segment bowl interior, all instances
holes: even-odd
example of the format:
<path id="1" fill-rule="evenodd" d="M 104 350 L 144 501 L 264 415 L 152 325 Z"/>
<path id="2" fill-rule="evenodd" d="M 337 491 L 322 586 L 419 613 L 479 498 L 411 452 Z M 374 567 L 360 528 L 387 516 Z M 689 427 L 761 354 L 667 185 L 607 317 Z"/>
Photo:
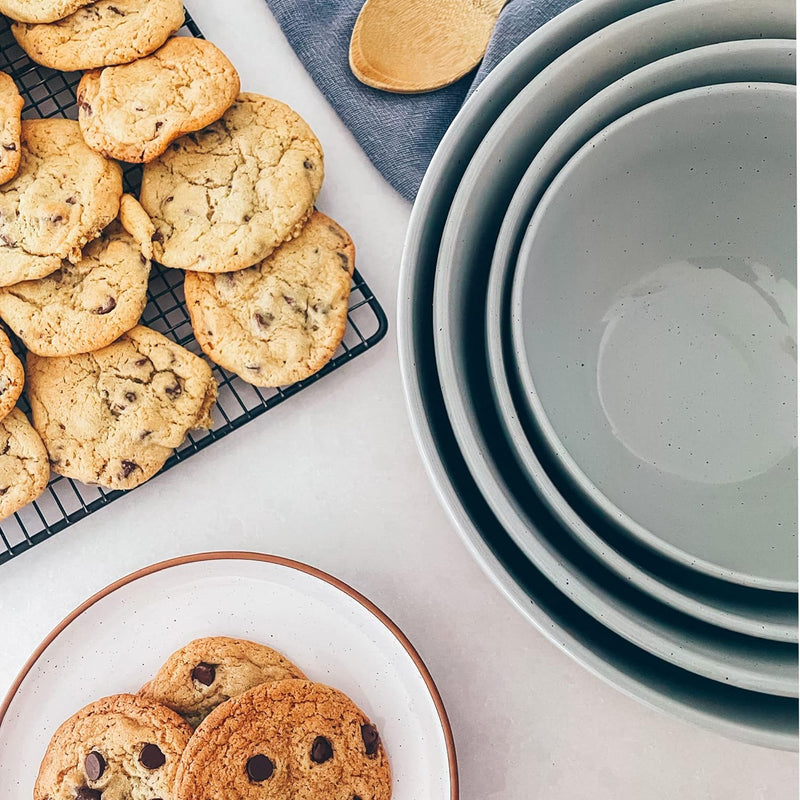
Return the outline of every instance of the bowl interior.
<path id="1" fill-rule="evenodd" d="M 559 174 L 536 209 L 521 248 L 512 298 L 512 334 L 519 375 L 536 423 L 566 473 L 608 516 L 639 540 L 688 566 L 768 588 L 796 586 L 796 504 L 795 89 L 775 84 L 727 84 L 687 91 L 653 102 L 616 121 L 585 145 Z"/>

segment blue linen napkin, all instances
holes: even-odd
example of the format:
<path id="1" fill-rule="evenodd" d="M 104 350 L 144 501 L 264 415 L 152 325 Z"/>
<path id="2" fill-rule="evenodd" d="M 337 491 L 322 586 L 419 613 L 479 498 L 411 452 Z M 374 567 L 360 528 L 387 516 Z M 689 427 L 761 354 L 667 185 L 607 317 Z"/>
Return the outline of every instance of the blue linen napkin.
<path id="1" fill-rule="evenodd" d="M 577 1 L 575 0 L 513 0 L 503 9 L 483 60 L 477 71 L 469 74 L 451 86 L 434 92 L 418 95 L 391 94 L 365 86 L 355 78 L 349 68 L 348 51 L 352 30 L 364 0 L 266 0 L 289 42 L 311 76 L 377 168 L 397 191 L 409 201 L 414 199 L 426 169 L 440 140 L 466 98 L 496 64 L 517 45 L 547 21 Z"/>

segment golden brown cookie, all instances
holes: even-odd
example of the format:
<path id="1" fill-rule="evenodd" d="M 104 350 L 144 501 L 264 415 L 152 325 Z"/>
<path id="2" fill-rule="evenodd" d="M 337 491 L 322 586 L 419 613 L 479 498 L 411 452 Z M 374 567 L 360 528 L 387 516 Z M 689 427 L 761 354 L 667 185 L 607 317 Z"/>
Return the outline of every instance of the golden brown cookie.
<path id="1" fill-rule="evenodd" d="M 58 21 L 44 24 L 16 23 L 11 26 L 14 37 L 32 60 L 50 68 L 63 71 L 87 70 L 130 62 L 154 52 L 184 24 L 184 12 L 181 0 L 96 0 Z"/>
<path id="2" fill-rule="evenodd" d="M 119 164 L 112 162 L 90 149 L 83 140 L 77 122 L 65 119 L 23 120 L 21 139 L 22 150 L 20 167 L 14 179 L 0 187 L 0 287 L 43 277 L 60 268 L 62 258 L 75 263 L 81 259 L 84 245 L 98 236 L 101 231 L 117 217 L 122 191 L 122 173 Z"/>
<path id="3" fill-rule="evenodd" d="M 258 265 L 237 272 L 217 274 L 186 272 L 185 297 L 196 339 L 210 359 L 255 385 L 268 387 L 287 385 L 306 378 L 319 370 L 332 358 L 345 333 L 351 282 L 355 259 L 355 248 L 347 232 L 324 214 L 315 211 L 297 238 L 283 244 Z"/>
<path id="4" fill-rule="evenodd" d="M 210 41 L 189 37 L 174 37 L 154 53 L 133 63 L 87 72 L 81 80 L 77 91 L 80 127 L 87 145 L 108 157 L 135 163 L 149 162 L 164 152 L 172 141 L 186 133 L 198 130 L 219 119 L 235 100 L 240 88 L 238 73 L 225 55 Z"/>
<path id="5" fill-rule="evenodd" d="M 6 518 L 37 498 L 46 488 L 50 474 L 50 469 L 46 451 L 40 437 L 30 424 L 21 410 L 15 408 L 0 421 L 0 520 Z"/>
<path id="6" fill-rule="evenodd" d="M 212 427 L 211 410 L 216 399 L 217 386 L 208 363 L 161 334 L 143 326 L 137 326 L 111 345 L 92 353 L 60 358 L 45 358 L 28 353 L 26 392 L 31 405 L 34 426 L 43 438 L 54 471 L 68 477 L 114 489 L 129 489 L 146 481 L 160 470 L 173 450 L 180 445 L 190 430 Z"/>
<path id="7" fill-rule="evenodd" d="M 0 71 L 0 184 L 6 183 L 16 175 L 20 163 L 21 151 L 21 113 L 24 102 L 12 78 L 6 74 Z"/>
<path id="8" fill-rule="evenodd" d="M 0 420 L 7 416 L 15 406 L 23 388 L 24 382 L 24 370 L 21 362 L 14 353 L 10 340 L 4 331 L 0 330 Z"/>
<path id="9" fill-rule="evenodd" d="M 322 147 L 307 124 L 285 104 L 260 95 L 246 93 L 241 95 L 220 121 L 199 132 L 176 140 L 162 156 L 145 166 L 140 201 L 157 227 L 153 239 L 155 260 L 166 266 L 202 272 L 229 272 L 252 266 L 267 257 L 281 243 L 298 235 L 311 213 L 324 178 Z"/>
<path id="10" fill-rule="evenodd" d="M 304 678 L 303 672 L 278 652 L 266 646 L 250 641 L 225 637 L 208 637 L 193 641 L 170 656 L 153 679 L 142 687 L 140 694 L 173 709 L 195 728 L 218 705 L 263 683 L 290 678 Z"/>
<path id="11" fill-rule="evenodd" d="M 261 685 L 221 705 L 198 727 L 182 757 L 177 776 L 177 800 L 290 800 L 390 800 L 392 789 L 389 763 L 377 729 L 347 696 L 333 688 L 303 680 L 286 680 Z"/>
<path id="12" fill-rule="evenodd" d="M 46 277 L 0 289 L 0 316 L 21 340 L 29 351 L 41 356 L 58 357 L 95 351 L 109 345 L 137 324 L 146 306 L 150 261 L 142 254 L 140 246 L 119 222 L 114 222 L 96 239 L 84 248 L 83 257 L 76 265 L 64 260 L 60 269 Z"/>
<path id="13" fill-rule="evenodd" d="M 61 725 L 52 738 L 43 759 L 34 789 L 34 800 L 132 800 L 175 800 L 175 777 L 180 758 L 193 730 L 174 712 L 140 696 L 121 694 L 98 700 L 83 708 Z"/>
<path id="14" fill-rule="evenodd" d="M 13 20 L 30 23 L 43 23 L 52 22 L 67 16 L 81 7 L 89 4 L 94 0 L 0 0 L 0 13 L 4 14 Z"/>

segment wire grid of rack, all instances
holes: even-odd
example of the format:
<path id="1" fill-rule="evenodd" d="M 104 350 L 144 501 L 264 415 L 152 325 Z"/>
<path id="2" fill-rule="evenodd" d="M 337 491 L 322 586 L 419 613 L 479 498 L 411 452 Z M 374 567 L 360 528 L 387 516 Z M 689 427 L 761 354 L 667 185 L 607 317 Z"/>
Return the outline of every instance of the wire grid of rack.
<path id="1" fill-rule="evenodd" d="M 212 430 L 192 432 L 166 463 L 162 471 L 167 470 L 301 391 L 377 344 L 386 334 L 388 327 L 386 315 L 361 275 L 355 270 L 352 286 L 347 328 L 343 343 L 330 362 L 320 371 L 306 380 L 278 389 L 260 389 L 212 364 L 220 388 Z M 112 502 L 124 493 L 87 485 L 52 474 L 46 493 L 0 524 L 0 565 Z M 75 119 L 77 115 L 75 90 L 81 73 L 61 73 L 34 64 L 15 42 L 8 21 L 0 15 L 0 70 L 11 75 L 25 100 L 24 117 L 66 117 Z M 183 273 L 153 263 L 148 291 L 148 302 L 141 323 L 159 331 L 198 355 L 203 355 L 194 339 L 183 295 Z M 142 168 L 129 165 L 125 171 L 125 189 L 138 196 Z M 201 37 L 201 33 L 188 13 L 183 34 Z M 9 330 L 19 355 L 24 349 Z M 19 406 L 29 411 L 23 396 Z"/>

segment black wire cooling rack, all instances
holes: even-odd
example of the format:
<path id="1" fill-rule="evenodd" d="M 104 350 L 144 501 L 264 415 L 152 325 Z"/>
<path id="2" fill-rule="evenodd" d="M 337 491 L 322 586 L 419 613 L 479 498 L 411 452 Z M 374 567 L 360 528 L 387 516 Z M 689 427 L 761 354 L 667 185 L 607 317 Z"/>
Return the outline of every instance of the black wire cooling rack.
<path id="1" fill-rule="evenodd" d="M 212 431 L 194 431 L 168 460 L 162 471 L 167 470 L 291 397 L 377 344 L 386 334 L 388 327 L 386 315 L 360 274 L 354 271 L 347 330 L 342 345 L 329 363 L 320 371 L 308 379 L 280 389 L 260 389 L 212 364 L 220 387 Z M 0 565 L 112 502 L 125 492 L 111 491 L 53 475 L 43 496 L 0 524 Z M 0 15 L 0 70 L 12 75 L 25 101 L 24 117 L 76 117 L 76 89 L 81 73 L 61 73 L 34 64 L 14 41 L 8 21 Z M 183 296 L 183 272 L 166 269 L 154 263 L 148 289 L 149 302 L 141 320 L 143 324 L 161 332 L 198 355 L 203 355 L 194 339 Z M 142 168 L 130 165 L 125 171 L 126 190 L 138 196 Z M 187 12 L 185 34 L 201 37 L 201 33 Z M 8 331 L 19 354 L 24 350 Z M 27 412 L 24 396 L 20 406 Z"/>

